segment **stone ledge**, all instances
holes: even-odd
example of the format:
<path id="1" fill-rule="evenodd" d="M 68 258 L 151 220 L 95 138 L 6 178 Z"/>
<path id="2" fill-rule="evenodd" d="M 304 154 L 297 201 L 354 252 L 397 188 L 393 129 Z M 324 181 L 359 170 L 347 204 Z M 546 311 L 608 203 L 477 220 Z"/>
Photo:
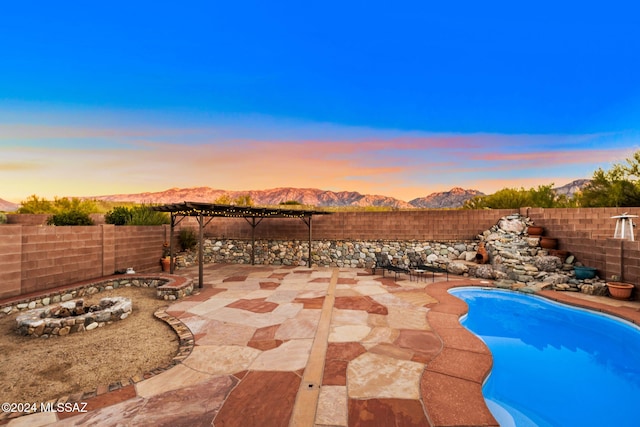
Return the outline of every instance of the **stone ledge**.
<path id="1" fill-rule="evenodd" d="M 194 289 L 193 283 L 190 279 L 186 279 L 186 280 L 178 282 L 178 281 L 169 282 L 157 287 L 157 295 L 160 299 L 167 300 L 176 300 L 192 294 Z"/>
<path id="2" fill-rule="evenodd" d="M 146 275 L 117 275 L 82 283 L 62 289 L 46 291 L 42 293 L 8 299 L 0 303 L 0 317 L 22 311 L 45 307 L 51 304 L 55 304 L 113 289 L 124 287 L 130 287 L 161 288 L 165 286 L 171 286 L 166 289 L 175 289 L 175 291 L 167 292 L 166 295 L 174 295 L 176 299 L 191 294 L 193 287 L 191 279 L 178 276 Z M 158 297 L 166 300 L 173 299 L 160 294 L 158 290 Z"/>
<path id="3" fill-rule="evenodd" d="M 99 304 L 87 307 L 82 299 L 68 301 L 49 306 L 30 310 L 17 316 L 16 320 L 18 333 L 22 335 L 30 335 L 36 337 L 48 337 L 54 335 L 64 336 L 72 333 L 88 331 L 101 327 L 108 323 L 126 319 L 132 311 L 132 303 L 129 298 L 119 297 L 102 298 Z"/>

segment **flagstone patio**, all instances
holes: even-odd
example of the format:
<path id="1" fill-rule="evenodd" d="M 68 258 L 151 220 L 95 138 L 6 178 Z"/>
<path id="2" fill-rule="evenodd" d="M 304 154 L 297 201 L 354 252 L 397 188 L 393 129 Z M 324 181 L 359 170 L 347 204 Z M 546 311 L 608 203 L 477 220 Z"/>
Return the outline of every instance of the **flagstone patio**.
<path id="1" fill-rule="evenodd" d="M 481 285 L 490 286 L 489 282 L 452 276 L 417 282 L 405 277 L 395 280 L 358 269 L 233 265 L 214 264 L 205 267 L 204 288 L 170 306 L 166 313 L 181 321 L 193 334 L 195 346 L 183 362 L 154 376 L 87 400 L 87 414 L 43 412 L 3 421 L 10 426 L 86 426 L 262 426 L 498 426 L 481 397 L 481 386 L 492 365 L 491 355 L 483 342 L 460 326 L 458 318 L 466 312 L 466 303 L 446 293 L 451 286 Z M 197 268 L 179 270 L 183 276 L 198 277 Z M 634 316 L 638 314 L 637 307 L 622 307 Z M 604 304 L 582 299 L 585 304 Z"/>

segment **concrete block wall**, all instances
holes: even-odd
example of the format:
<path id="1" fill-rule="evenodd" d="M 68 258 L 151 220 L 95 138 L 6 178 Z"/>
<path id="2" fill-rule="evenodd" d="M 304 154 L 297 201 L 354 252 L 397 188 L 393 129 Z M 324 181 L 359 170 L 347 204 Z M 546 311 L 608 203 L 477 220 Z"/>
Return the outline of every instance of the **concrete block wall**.
<path id="1" fill-rule="evenodd" d="M 22 259 L 22 280 L 21 289 L 22 293 L 26 293 L 92 278 L 99 277 L 103 274 L 102 267 L 102 231 L 100 227 L 92 226 L 65 227 L 43 226 L 23 226 L 21 255 Z"/>
<path id="2" fill-rule="evenodd" d="M 513 210 L 434 210 L 369 212 L 338 212 L 328 215 L 314 216 L 312 220 L 312 238 L 320 240 L 414 240 L 453 241 L 473 239 L 478 234 L 494 225 L 500 217 L 517 212 Z M 295 218 L 286 219 L 276 218 L 262 220 L 255 229 L 255 238 L 263 240 L 308 240 L 308 227 L 301 219 Z M 210 237 L 224 239 L 251 239 L 251 226 L 243 218 L 213 218 L 203 232 Z M 188 217 L 179 226 L 197 228 L 197 219 Z"/>
<path id="3" fill-rule="evenodd" d="M 48 214 L 19 214 L 11 213 L 7 215 L 7 224 L 32 225 L 47 225 L 48 218 L 52 215 Z M 98 225 L 105 224 L 104 218 L 104 214 L 91 214 L 90 217 L 94 222 L 94 225 Z"/>
<path id="4" fill-rule="evenodd" d="M 18 295 L 21 293 L 22 274 L 22 231 L 23 227 L 19 225 L 0 225 L 0 299 L 7 296 Z"/>
<path id="5" fill-rule="evenodd" d="M 165 237 L 165 227 L 152 226 L 144 227 L 117 227 L 110 225 L 63 227 L 33 225 L 16 225 L 6 224 L 0 226 L 0 299 L 58 287 L 113 274 L 116 270 L 132 267 L 141 272 L 157 272 L 161 270 L 159 262 Z"/>
<path id="6" fill-rule="evenodd" d="M 114 254 L 113 271 L 122 270 L 131 267 L 137 272 L 145 273 L 148 272 L 156 272 L 161 269 L 160 262 L 163 250 L 163 243 L 168 240 L 170 226 L 106 226 L 114 230 L 113 249 Z"/>
<path id="7" fill-rule="evenodd" d="M 10 215 L 10 224 L 0 225 L 0 298 L 8 297 L 70 284 L 111 274 L 115 271 L 131 267 L 140 272 L 160 272 L 159 260 L 162 254 L 162 244 L 169 239 L 170 226 L 126 226 L 100 225 L 85 227 L 58 227 L 22 224 L 41 224 L 46 216 L 21 215 L 17 225 L 14 216 Z M 413 211 L 368 212 L 341 212 L 313 218 L 312 227 L 313 240 L 368 241 L 382 240 L 456 241 L 472 240 L 478 234 L 496 224 L 501 217 L 516 212 L 512 210 L 417 210 Z M 559 248 L 573 253 L 583 264 L 597 268 L 601 277 L 608 278 L 614 274 L 639 287 L 640 280 L 640 243 L 612 239 L 616 221 L 609 217 L 626 212 L 639 215 L 640 208 L 541 209 L 537 208 L 522 208 L 519 212 L 545 228 L 545 235 L 559 239 Z M 256 228 L 256 240 L 308 240 L 308 227 L 299 219 L 265 219 Z M 251 239 L 251 226 L 242 218 L 213 218 L 205 230 L 205 236 L 220 239 Z M 195 218 L 187 218 L 179 225 L 197 230 L 198 226 Z M 174 248 L 179 246 L 175 238 Z"/>

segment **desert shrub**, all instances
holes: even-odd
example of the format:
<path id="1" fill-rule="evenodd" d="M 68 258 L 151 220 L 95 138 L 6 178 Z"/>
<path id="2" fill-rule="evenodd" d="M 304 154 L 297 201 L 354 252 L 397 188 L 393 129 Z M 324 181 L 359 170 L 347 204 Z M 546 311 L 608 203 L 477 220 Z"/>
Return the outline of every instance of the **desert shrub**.
<path id="1" fill-rule="evenodd" d="M 0 224 L 6 224 L 8 219 L 5 213 L 0 212 Z"/>
<path id="2" fill-rule="evenodd" d="M 88 213 L 76 210 L 70 210 L 55 214 L 48 218 L 47 223 L 48 225 L 65 226 L 90 225 L 94 224 Z"/>
<path id="3" fill-rule="evenodd" d="M 198 241 L 195 233 L 192 229 L 184 228 L 186 229 L 181 229 L 178 238 L 180 244 L 183 250 L 188 250 L 193 249 L 196 245 Z"/>
<path id="4" fill-rule="evenodd" d="M 121 206 L 117 206 L 112 209 L 105 214 L 105 223 L 109 224 L 118 225 L 125 225 L 129 223 L 132 216 L 131 209 L 126 207 Z"/>
<path id="5" fill-rule="evenodd" d="M 170 224 L 170 218 L 168 214 L 164 212 L 155 211 L 151 209 L 151 206 L 145 205 L 139 205 L 141 206 L 136 206 L 130 209 L 131 217 L 127 225 L 155 225 Z"/>

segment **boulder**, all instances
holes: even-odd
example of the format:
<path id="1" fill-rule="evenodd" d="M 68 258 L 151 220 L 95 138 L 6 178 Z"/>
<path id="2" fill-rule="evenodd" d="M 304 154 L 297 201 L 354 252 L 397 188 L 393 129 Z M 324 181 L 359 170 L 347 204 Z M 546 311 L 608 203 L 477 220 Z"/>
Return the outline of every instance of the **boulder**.
<path id="1" fill-rule="evenodd" d="M 542 271 L 551 272 L 558 270 L 562 267 L 562 262 L 559 257 L 553 256 L 541 256 L 535 258 L 535 266 L 538 270 Z"/>
<path id="2" fill-rule="evenodd" d="M 518 218 L 507 218 L 505 217 L 500 220 L 497 225 L 498 225 L 499 229 L 509 233 L 520 234 L 524 233 L 527 227 L 526 223 L 522 219 Z"/>
<path id="3" fill-rule="evenodd" d="M 475 276 L 479 278 L 488 279 L 492 279 L 496 278 L 495 272 L 492 266 L 490 265 L 485 264 L 483 265 L 479 265 L 475 270 Z"/>
<path id="4" fill-rule="evenodd" d="M 457 261 L 453 261 L 448 264 L 447 268 L 448 272 L 453 274 L 460 275 L 461 275 L 468 272 L 469 268 L 465 263 Z"/>

